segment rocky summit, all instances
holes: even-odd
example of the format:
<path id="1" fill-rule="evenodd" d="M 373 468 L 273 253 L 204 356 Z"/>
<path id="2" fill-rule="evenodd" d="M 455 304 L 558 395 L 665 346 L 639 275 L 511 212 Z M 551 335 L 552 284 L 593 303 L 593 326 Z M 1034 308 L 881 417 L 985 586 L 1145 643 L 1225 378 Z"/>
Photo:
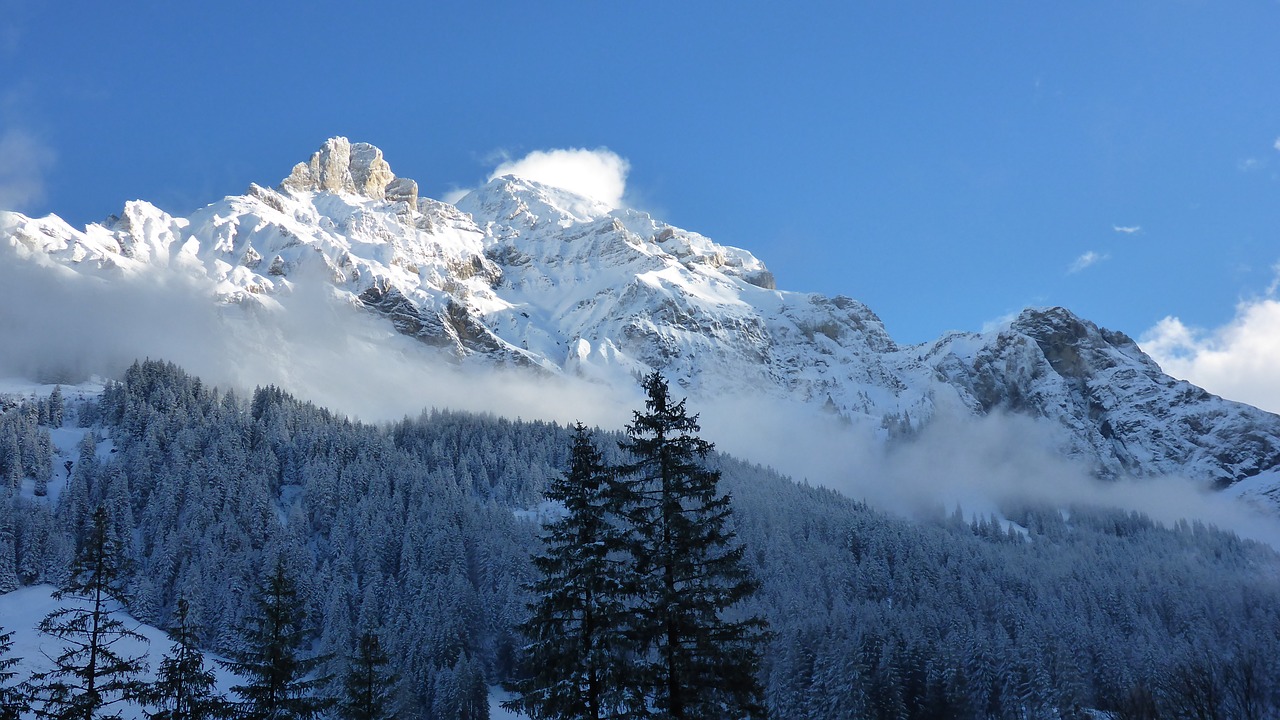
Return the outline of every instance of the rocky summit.
<path id="1" fill-rule="evenodd" d="M 36 219 L 0 212 L 0 245 L 20 260 L 56 263 L 75 272 L 107 279 L 166 268 L 211 281 L 219 301 L 271 308 L 273 297 L 316 282 L 355 306 L 385 318 L 397 331 L 429 345 L 454 362 L 501 365 L 617 383 L 659 368 L 692 397 L 753 393 L 796 400 L 890 439 L 918 431 L 945 405 L 973 413 L 1015 412 L 1051 421 L 1063 452 L 1088 462 L 1099 477 L 1182 475 L 1244 495 L 1280 511 L 1280 416 L 1220 398 L 1166 375 L 1132 340 L 1058 308 L 1028 309 L 996 330 L 954 334 L 917 346 L 897 345 L 873 310 L 852 298 L 779 290 L 774 275 L 751 253 L 675 227 L 637 210 L 612 208 L 592 199 L 513 176 L 495 178 L 454 205 L 418 196 L 417 182 L 395 176 L 379 148 L 334 137 L 272 189 L 256 185 L 178 219 L 145 202 L 128 202 L 121 215 L 77 231 L 55 216 Z"/>

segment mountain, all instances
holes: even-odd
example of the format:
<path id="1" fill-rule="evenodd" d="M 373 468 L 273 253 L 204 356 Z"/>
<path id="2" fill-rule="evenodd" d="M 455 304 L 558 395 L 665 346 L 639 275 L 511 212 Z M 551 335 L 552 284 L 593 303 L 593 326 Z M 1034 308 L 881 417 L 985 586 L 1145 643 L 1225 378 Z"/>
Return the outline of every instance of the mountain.
<path id="1" fill-rule="evenodd" d="M 632 376 L 660 368 L 694 398 L 761 396 L 802 402 L 888 441 L 908 439 L 943 411 L 976 415 L 1009 412 L 1049 420 L 1062 453 L 1083 461 L 1100 477 L 1181 475 L 1250 497 L 1280 512 L 1280 416 L 1216 397 L 1167 375 L 1130 339 L 1058 308 L 1030 308 L 997 328 L 979 333 L 953 333 L 930 343 L 905 347 L 895 342 L 873 311 L 853 298 L 778 290 L 771 271 L 752 254 L 662 222 L 641 211 L 611 208 L 592 199 L 512 176 L 496 178 L 452 205 L 419 196 L 415 181 L 395 176 L 378 147 L 333 137 L 274 188 L 255 186 L 178 219 L 141 200 L 126 204 L 121 215 L 78 231 L 54 215 L 37 219 L 0 212 L 0 246 L 18 258 L 109 281 L 166 270 L 212 283 L 220 302 L 270 310 L 285 296 L 318 285 L 352 306 L 385 318 L 396 329 L 458 364 L 523 368 L 538 374 L 578 376 L 602 383 L 631 382 Z"/>

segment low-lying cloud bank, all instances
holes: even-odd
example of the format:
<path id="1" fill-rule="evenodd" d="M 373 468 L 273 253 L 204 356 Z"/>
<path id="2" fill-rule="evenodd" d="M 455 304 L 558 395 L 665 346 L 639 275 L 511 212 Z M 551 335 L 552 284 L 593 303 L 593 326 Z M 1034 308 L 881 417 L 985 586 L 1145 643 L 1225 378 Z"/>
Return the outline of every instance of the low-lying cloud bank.
<path id="1" fill-rule="evenodd" d="M 118 377 L 136 358 L 166 359 L 218 386 L 243 391 L 269 383 L 353 417 L 374 421 L 395 419 L 433 407 L 497 413 L 504 416 L 586 422 L 614 428 L 627 421 L 623 408 L 639 394 L 633 387 L 619 390 L 566 378 L 463 367 L 448 361 L 437 351 L 395 332 L 387 321 L 351 307 L 311 283 L 299 283 L 295 292 L 277 296 L 278 308 L 216 304 L 212 284 L 165 271 L 110 282 L 20 260 L 0 249 L 0 376 L 18 376 L 46 382 L 76 382 L 93 376 Z"/>
<path id="2" fill-rule="evenodd" d="M 369 421 L 394 420 L 432 406 L 621 429 L 643 403 L 639 388 L 627 378 L 612 386 L 521 370 L 497 370 L 451 364 L 432 349 L 396 333 L 385 320 L 342 303 L 319 284 L 299 283 L 295 293 L 278 296 L 279 308 L 215 304 L 212 285 L 165 271 L 109 282 L 22 260 L 0 247 L 0 376 L 19 376 L 47 382 L 74 382 L 91 376 L 116 377 L 137 358 L 169 359 L 211 383 L 243 392 L 269 383 L 342 413 Z M 913 439 L 885 442 L 874 428 L 850 427 L 805 405 L 740 397 L 689 401 L 689 411 L 700 414 L 705 437 L 725 451 L 902 514 L 960 505 L 967 515 L 995 512 L 1007 502 L 1094 503 L 1141 511 L 1166 524 L 1184 518 L 1204 520 L 1280 547 L 1280 521 L 1254 513 L 1240 502 L 1176 478 L 1102 483 L 1055 450 L 1051 430 L 1038 421 L 1018 416 L 976 417 L 943 408 Z"/>
<path id="3" fill-rule="evenodd" d="M 704 433 L 723 451 L 780 469 L 798 479 L 825 486 L 883 509 L 911 516 L 961 507 L 966 517 L 1000 513 L 1001 508 L 1030 503 L 1047 503 L 1061 508 L 1076 504 L 1112 507 L 1141 512 L 1168 526 L 1184 518 L 1213 524 L 1280 549 L 1280 521 L 1225 493 L 1214 492 L 1204 483 L 1178 477 L 1166 477 L 1104 481 L 1093 477 L 1087 464 L 1064 456 L 1056 447 L 1055 430 L 1046 421 L 1018 415 L 994 414 L 979 418 L 943 405 L 915 437 L 886 442 L 871 428 L 857 428 L 797 405 L 739 399 L 711 403 L 701 410 Z"/>

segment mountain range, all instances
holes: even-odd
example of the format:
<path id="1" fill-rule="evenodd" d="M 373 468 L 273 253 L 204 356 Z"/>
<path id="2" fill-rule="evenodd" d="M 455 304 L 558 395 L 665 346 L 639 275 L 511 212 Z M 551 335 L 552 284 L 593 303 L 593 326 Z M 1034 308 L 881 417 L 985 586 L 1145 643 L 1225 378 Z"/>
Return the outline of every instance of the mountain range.
<path id="1" fill-rule="evenodd" d="M 692 398 L 763 397 L 798 402 L 887 443 L 908 442 L 943 413 L 978 417 L 1001 413 L 1031 416 L 1051 428 L 1057 449 L 1101 478 L 1183 476 L 1280 512 L 1280 417 L 1209 393 L 1167 375 L 1133 340 L 1058 307 L 1030 308 L 982 332 L 956 332 L 917 346 L 896 343 L 874 311 L 854 298 L 779 290 L 775 276 L 753 254 L 663 222 L 640 210 L 610 207 L 590 198 L 514 176 L 497 177 L 452 204 L 419 196 L 415 181 L 395 176 L 378 147 L 332 137 L 273 188 L 251 184 L 247 190 L 177 218 L 144 201 L 127 202 L 121 214 L 78 230 L 54 215 L 38 218 L 0 211 L 0 248 L 14 264 L 33 263 L 109 283 L 165 270 L 207 282 L 217 303 L 273 313 L 285 297 L 316 287 L 357 311 L 378 317 L 449 362 L 465 366 L 513 368 L 536 376 L 575 376 L 598 384 L 618 384 L 658 368 Z"/>

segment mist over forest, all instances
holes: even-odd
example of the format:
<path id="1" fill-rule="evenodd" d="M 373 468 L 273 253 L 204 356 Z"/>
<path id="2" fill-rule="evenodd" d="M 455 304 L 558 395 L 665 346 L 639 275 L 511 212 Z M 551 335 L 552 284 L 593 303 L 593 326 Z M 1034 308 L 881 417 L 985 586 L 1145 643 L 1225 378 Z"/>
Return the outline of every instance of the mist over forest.
<path id="1" fill-rule="evenodd" d="M 84 432 L 69 476 L 55 472 L 39 399 L 25 399 L 0 415 L 0 448 L 13 436 L 22 462 L 20 480 L 6 484 L 0 528 L 10 540 L 0 558 L 1 589 L 62 581 L 94 507 L 105 507 L 134 567 L 128 578 L 130 615 L 158 627 L 172 627 L 178 599 L 185 599 L 210 651 L 230 652 L 265 571 L 282 561 L 298 581 L 316 656 L 333 653 L 330 670 L 339 677 L 360 634 L 373 631 L 385 642 L 397 677 L 395 706 L 402 717 L 452 718 L 513 673 L 523 643 L 514 629 L 526 617 L 532 554 L 538 552 L 542 492 L 567 463 L 568 430 L 559 424 L 439 410 L 377 424 L 355 422 L 270 386 L 246 394 L 218 389 L 173 365 L 152 361 L 132 365 L 96 399 L 67 406 L 65 424 Z M 772 631 L 760 668 L 767 706 L 774 717 L 1081 717 L 1090 707 L 1133 718 L 1147 700 L 1172 715 L 1207 691 L 1226 709 L 1244 701 L 1231 688 L 1253 687 L 1248 701 L 1273 709 L 1280 634 L 1280 559 L 1270 547 L 1196 521 L 1163 522 L 1141 513 L 1092 504 L 1009 499 L 993 513 L 940 504 L 904 516 L 725 455 L 711 458 L 733 500 L 734 528 L 761 589 L 737 611 L 766 617 Z M 596 445 L 616 460 L 618 434 L 600 429 Z M 47 495 L 33 494 L 42 476 Z"/>

